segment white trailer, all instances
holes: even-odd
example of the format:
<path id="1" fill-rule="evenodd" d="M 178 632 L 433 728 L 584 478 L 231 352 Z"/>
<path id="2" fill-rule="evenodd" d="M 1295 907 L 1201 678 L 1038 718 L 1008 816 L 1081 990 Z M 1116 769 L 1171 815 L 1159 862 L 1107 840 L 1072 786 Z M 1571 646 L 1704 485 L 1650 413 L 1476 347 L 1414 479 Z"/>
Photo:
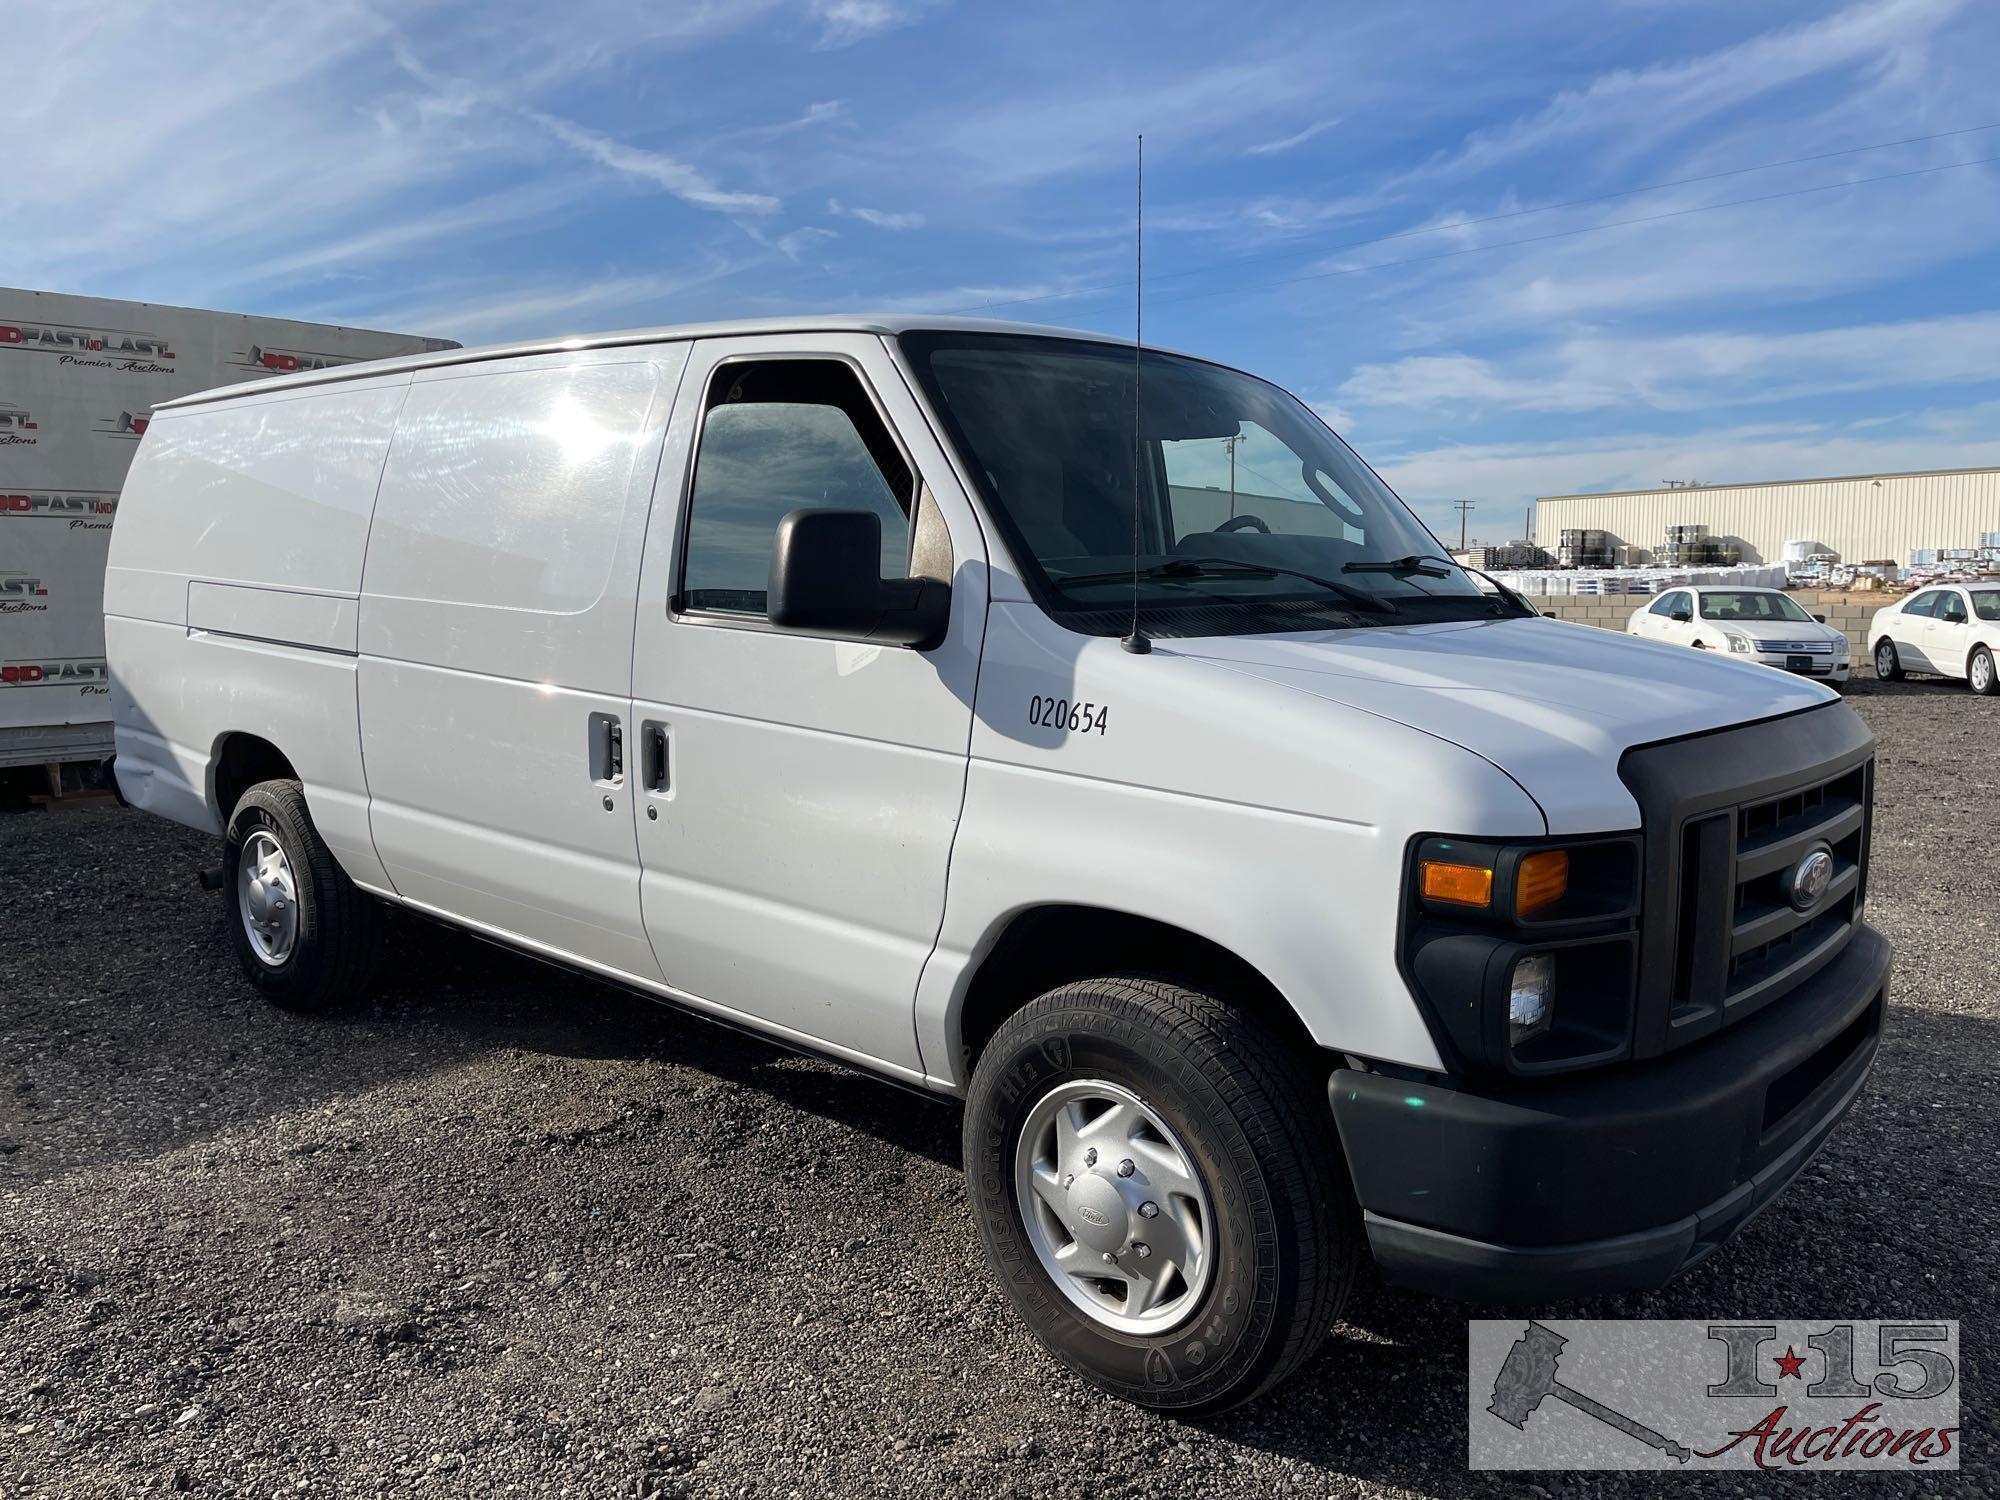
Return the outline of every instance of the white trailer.
<path id="1" fill-rule="evenodd" d="M 217 386 L 387 357 L 456 348 L 452 341 L 279 319 L 0 287 L 0 767 L 102 760 L 113 748 L 102 616 L 103 577 L 109 539 L 125 474 L 155 404 Z"/>

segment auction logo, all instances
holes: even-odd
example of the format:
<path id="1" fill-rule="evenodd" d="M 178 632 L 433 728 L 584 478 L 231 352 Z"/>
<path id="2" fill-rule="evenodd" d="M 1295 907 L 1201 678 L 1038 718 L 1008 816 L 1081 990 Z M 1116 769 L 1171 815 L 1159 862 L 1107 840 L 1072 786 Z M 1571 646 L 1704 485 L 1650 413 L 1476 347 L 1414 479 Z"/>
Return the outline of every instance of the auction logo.
<path id="1" fill-rule="evenodd" d="M 1726 1324 L 1686 1320 L 1579 1320 L 1567 1335 L 1539 1322 L 1473 1320 L 1469 1326 L 1470 1395 L 1469 1466 L 1476 1469 L 1751 1469 L 1764 1471 L 1959 1468 L 1958 1323 L 1848 1321 Z"/>
<path id="2" fill-rule="evenodd" d="M 144 373 L 170 373 L 176 356 L 163 336 L 144 332 L 54 323 L 0 323 L 0 352 L 54 354 L 61 363 Z"/>
<path id="3" fill-rule="evenodd" d="M 35 434 L 39 425 L 28 410 L 0 402 L 0 445 L 34 445 L 38 440 Z"/>
<path id="4" fill-rule="evenodd" d="M 0 571 L 0 600 L 6 600 L 47 597 L 48 591 L 39 578 Z"/>
<path id="5" fill-rule="evenodd" d="M 78 686 L 88 691 L 108 684 L 108 662 L 102 658 L 76 658 L 72 659 L 0 661 L 0 687 L 61 686 Z"/>
<path id="6" fill-rule="evenodd" d="M 118 492 L 71 490 L 40 490 L 14 491 L 0 490 L 0 519 L 28 517 L 50 517 L 69 520 L 74 524 L 108 525 L 118 506 Z"/>
<path id="7" fill-rule="evenodd" d="M 136 442 L 147 431 L 151 418 L 150 413 L 125 410 L 120 412 L 115 418 L 109 417 L 99 418 L 95 430 L 99 435 Z"/>
<path id="8" fill-rule="evenodd" d="M 327 369 L 357 362 L 355 358 L 294 349 L 285 349 L 253 344 L 248 350 L 238 354 L 232 362 L 240 367 L 263 373 L 287 373 Z"/>

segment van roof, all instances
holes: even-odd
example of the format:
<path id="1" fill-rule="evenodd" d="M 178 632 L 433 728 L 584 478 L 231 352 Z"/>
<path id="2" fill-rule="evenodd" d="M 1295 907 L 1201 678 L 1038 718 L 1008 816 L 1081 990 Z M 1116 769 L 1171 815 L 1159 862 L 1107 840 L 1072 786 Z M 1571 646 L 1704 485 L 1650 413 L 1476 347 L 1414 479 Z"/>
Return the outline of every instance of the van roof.
<path id="1" fill-rule="evenodd" d="M 909 315 L 864 315 L 852 313 L 724 321 L 655 327 L 467 348 L 456 348 L 357 363 L 217 387 L 160 403 L 154 410 L 163 411 L 286 389 L 428 368 L 559 352 L 744 335 L 810 332 L 853 332 L 892 336 L 916 330 L 1027 334 L 1130 345 L 1130 340 L 1082 330 L 1001 320 Z"/>

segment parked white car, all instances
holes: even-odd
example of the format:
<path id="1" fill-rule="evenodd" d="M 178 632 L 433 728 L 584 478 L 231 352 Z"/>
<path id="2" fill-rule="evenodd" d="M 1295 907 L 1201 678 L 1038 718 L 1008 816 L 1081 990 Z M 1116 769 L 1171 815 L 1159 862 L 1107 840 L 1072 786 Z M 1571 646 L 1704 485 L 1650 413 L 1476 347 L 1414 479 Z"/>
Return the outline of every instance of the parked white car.
<path id="1" fill-rule="evenodd" d="M 227 928 L 249 982 L 280 1006 L 337 1004 L 364 990 L 389 902 L 927 1092 L 963 1098 L 967 1205 L 1006 1296 L 1055 1357 L 1110 1393 L 1187 1414 L 1243 1402 L 1303 1363 L 1335 1319 L 1364 1252 L 1399 1284 L 1518 1304 L 1657 1285 L 1709 1255 L 1789 1183 L 1851 1106 L 1876 1055 L 1891 956 L 1862 915 L 1874 746 L 1865 724 L 1827 689 L 1545 618 L 1469 579 L 1381 480 L 1293 396 L 1242 372 L 1117 341 L 1006 325 L 846 317 L 644 331 L 352 365 L 163 404 L 125 483 L 105 587 L 119 786 L 132 803 L 221 837 Z M 1236 445 L 1260 492 L 1218 488 Z"/>
<path id="2" fill-rule="evenodd" d="M 2000 585 L 1943 585 L 1920 590 L 1872 616 L 1868 633 L 1877 677 L 1893 681 L 1909 670 L 1966 680 L 1974 691 L 1986 695 L 2000 695 Z"/>
<path id="3" fill-rule="evenodd" d="M 1851 676 L 1851 648 L 1844 633 L 1815 618 L 1786 593 L 1776 589 L 1727 586 L 1685 586 L 1663 593 L 1631 615 L 1627 632 L 1647 638 L 1727 654 L 1842 686 Z"/>

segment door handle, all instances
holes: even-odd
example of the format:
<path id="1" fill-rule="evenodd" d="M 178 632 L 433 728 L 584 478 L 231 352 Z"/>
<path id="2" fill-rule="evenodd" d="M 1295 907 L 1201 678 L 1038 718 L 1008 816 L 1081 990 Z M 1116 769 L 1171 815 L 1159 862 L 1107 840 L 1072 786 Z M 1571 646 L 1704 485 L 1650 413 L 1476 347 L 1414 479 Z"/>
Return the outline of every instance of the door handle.
<path id="1" fill-rule="evenodd" d="M 643 730 L 644 762 L 642 773 L 645 787 L 650 792 L 665 794 L 670 790 L 670 764 L 668 730 L 665 725 L 648 721 Z"/>
<path id="2" fill-rule="evenodd" d="M 622 724 L 617 715 L 593 712 L 589 717 L 589 734 L 587 742 L 587 757 L 591 779 L 601 784 L 616 784 L 623 781 L 625 753 Z"/>

